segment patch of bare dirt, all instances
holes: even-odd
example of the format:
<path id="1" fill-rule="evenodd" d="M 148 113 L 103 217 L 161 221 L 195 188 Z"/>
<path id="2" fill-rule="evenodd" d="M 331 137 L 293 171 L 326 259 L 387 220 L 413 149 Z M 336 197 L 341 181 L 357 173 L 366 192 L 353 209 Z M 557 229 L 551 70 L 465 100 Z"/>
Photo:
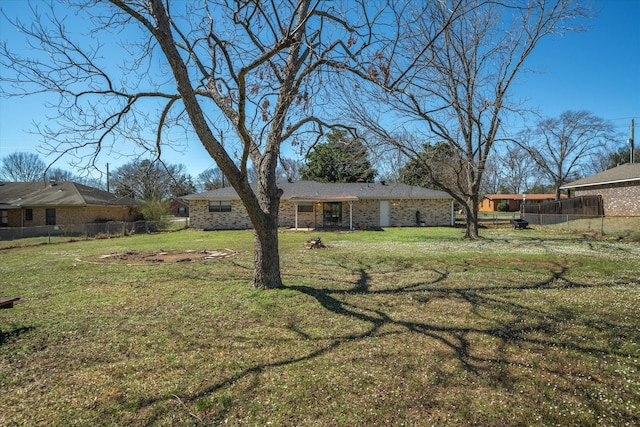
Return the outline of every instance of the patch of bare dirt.
<path id="1" fill-rule="evenodd" d="M 112 253 L 99 256 L 90 260 L 77 259 L 79 261 L 101 263 L 117 263 L 121 262 L 127 264 L 143 264 L 145 265 L 153 263 L 180 263 L 196 261 L 206 261 L 227 258 L 235 255 L 239 252 L 229 249 L 220 249 L 216 250 L 197 250 L 175 251 L 139 252 L 130 251 L 122 253 Z"/>

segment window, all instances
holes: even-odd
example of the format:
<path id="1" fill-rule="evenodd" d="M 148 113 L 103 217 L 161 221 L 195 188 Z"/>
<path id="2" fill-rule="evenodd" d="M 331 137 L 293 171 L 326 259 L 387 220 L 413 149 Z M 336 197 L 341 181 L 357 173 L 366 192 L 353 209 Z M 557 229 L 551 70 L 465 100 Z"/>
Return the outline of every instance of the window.
<path id="1" fill-rule="evenodd" d="M 26 210 L 25 208 L 25 221 L 33 221 L 33 209 L 31 209 L 27 208 Z"/>
<path id="2" fill-rule="evenodd" d="M 298 213 L 309 212 L 313 212 L 313 204 L 311 203 L 306 203 L 304 204 L 299 204 L 297 205 L 297 209 Z"/>
<path id="3" fill-rule="evenodd" d="M 340 226 L 342 222 L 342 202 L 332 202 L 323 204 L 324 220 L 323 226 L 327 227 L 332 226 Z"/>
<path id="4" fill-rule="evenodd" d="M 46 211 L 46 225 L 56 225 L 56 210 L 53 208 L 47 208 Z"/>
<path id="5" fill-rule="evenodd" d="M 217 201 L 210 201 L 209 204 L 209 212 L 231 212 L 231 201 L 226 200 L 219 200 Z"/>
<path id="6" fill-rule="evenodd" d="M 0 213 L 1 221 L 0 219 L 0 224 L 3 225 L 7 225 L 8 223 L 8 210 L 1 210 Z"/>
<path id="7" fill-rule="evenodd" d="M 179 207 L 178 208 L 178 215 L 182 216 L 186 215 L 186 208 L 181 206 Z"/>

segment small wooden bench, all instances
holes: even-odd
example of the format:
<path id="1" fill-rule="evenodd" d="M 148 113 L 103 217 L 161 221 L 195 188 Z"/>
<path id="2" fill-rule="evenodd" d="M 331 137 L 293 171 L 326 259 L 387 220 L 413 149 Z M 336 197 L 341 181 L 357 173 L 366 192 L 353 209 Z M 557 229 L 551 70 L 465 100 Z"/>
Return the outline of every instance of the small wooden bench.
<path id="1" fill-rule="evenodd" d="M 3 297 L 1 298 L 0 299 L 0 309 L 11 308 L 13 307 L 13 303 L 21 298 L 19 297 Z"/>

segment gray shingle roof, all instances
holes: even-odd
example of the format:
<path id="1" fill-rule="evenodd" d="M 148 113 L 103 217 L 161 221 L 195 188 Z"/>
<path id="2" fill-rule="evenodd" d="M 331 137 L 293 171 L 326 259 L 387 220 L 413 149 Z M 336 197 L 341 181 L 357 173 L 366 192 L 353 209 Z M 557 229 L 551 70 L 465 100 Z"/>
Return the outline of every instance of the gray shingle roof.
<path id="1" fill-rule="evenodd" d="M 135 201 L 127 197 L 118 197 L 111 193 L 95 188 L 72 182 L 63 182 L 52 185 L 41 182 L 33 183 L 8 182 L 0 184 L 0 204 L 8 208 L 43 206 L 135 206 Z"/>
<path id="2" fill-rule="evenodd" d="M 436 190 L 396 183 L 323 183 L 312 181 L 300 181 L 296 182 L 281 182 L 277 184 L 283 191 L 282 199 L 287 200 L 291 199 L 302 201 L 306 200 L 331 201 L 362 199 L 453 199 L 450 195 L 445 192 Z M 240 198 L 232 187 L 226 187 L 197 194 L 189 195 L 182 198 L 189 200 L 231 200 Z"/>
<path id="3" fill-rule="evenodd" d="M 560 189 L 566 189 L 609 184 L 627 182 L 640 181 L 640 163 L 628 163 L 607 170 L 591 176 L 564 185 Z"/>

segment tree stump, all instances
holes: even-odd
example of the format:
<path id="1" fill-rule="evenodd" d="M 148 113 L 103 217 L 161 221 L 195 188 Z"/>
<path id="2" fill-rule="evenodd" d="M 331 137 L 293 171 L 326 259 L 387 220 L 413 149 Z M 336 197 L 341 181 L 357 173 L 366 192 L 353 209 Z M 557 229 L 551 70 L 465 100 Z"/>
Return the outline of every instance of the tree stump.
<path id="1" fill-rule="evenodd" d="M 306 248 L 311 249 L 324 248 L 326 247 L 321 241 L 320 237 L 315 237 L 308 240 L 304 244 Z"/>

